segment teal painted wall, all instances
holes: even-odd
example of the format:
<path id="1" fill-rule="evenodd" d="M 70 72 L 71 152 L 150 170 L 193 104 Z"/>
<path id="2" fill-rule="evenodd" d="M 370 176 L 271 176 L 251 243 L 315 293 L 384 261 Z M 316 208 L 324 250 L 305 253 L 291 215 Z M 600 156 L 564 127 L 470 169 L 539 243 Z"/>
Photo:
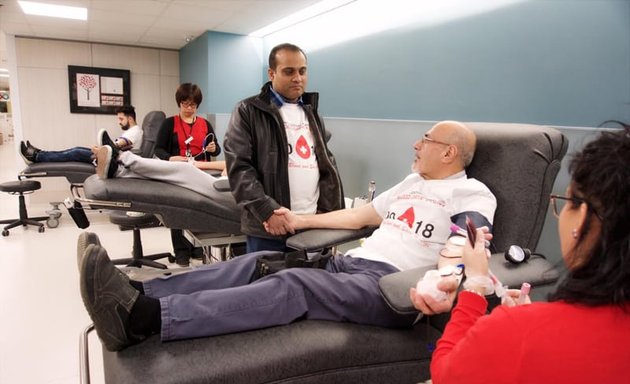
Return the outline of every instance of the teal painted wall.
<path id="1" fill-rule="evenodd" d="M 453 119 L 473 121 L 522 122 L 578 126 L 595 126 L 608 119 L 630 121 L 630 0 L 533 0 L 479 15 L 425 28 L 412 25 L 309 53 L 310 88 L 322 93 L 321 110 L 325 116 L 430 120 Z"/>
<path id="2" fill-rule="evenodd" d="M 529 0 L 490 12 L 428 27 L 410 25 L 307 53 L 309 60 L 309 89 L 321 92 L 321 111 L 324 116 L 363 118 L 429 120 L 454 119 L 474 121 L 520 122 L 574 126 L 595 126 L 608 119 L 630 121 L 630 0 Z M 256 93 L 266 78 L 266 60 L 270 47 L 259 48 L 265 42 L 248 37 L 212 32 L 204 35 L 206 46 L 198 50 L 192 43 L 181 50 L 181 80 L 196 78 L 211 101 L 204 105 L 204 112 L 229 113 L 238 99 Z M 293 43 L 301 44 L 298 35 Z M 199 63 L 188 63 L 199 58 Z"/>
<path id="3" fill-rule="evenodd" d="M 201 114 L 231 112 L 234 106 L 238 101 L 259 91 L 261 85 L 260 74 L 260 69 L 262 65 L 262 41 L 257 38 L 209 31 L 185 46 L 180 53 L 180 77 L 183 82 L 192 82 L 198 84 L 202 89 L 204 100 L 198 111 Z"/>
<path id="4" fill-rule="evenodd" d="M 208 34 L 203 34 L 186 45 L 180 52 L 180 83 L 193 83 L 200 86 L 204 98 L 198 109 L 199 113 L 206 113 L 209 105 L 208 100 L 208 95 L 209 74 L 208 69 L 210 64 L 209 59 L 209 53 Z M 173 93 L 173 101 L 175 104 L 175 94 L 176 90 L 174 88 Z"/>

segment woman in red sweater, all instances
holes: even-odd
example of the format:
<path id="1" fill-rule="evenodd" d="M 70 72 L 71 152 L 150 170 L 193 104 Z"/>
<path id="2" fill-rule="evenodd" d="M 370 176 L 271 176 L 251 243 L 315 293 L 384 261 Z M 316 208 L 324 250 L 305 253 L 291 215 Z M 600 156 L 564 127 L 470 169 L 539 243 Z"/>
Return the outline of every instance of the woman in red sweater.
<path id="1" fill-rule="evenodd" d="M 484 247 L 484 231 L 478 230 L 474 249 L 467 243 L 463 255 L 467 279 L 450 320 L 432 358 L 431 375 L 434 384 L 453 383 L 611 383 L 628 382 L 628 366 L 630 362 L 630 232 L 627 227 L 630 216 L 630 128 L 614 132 L 604 132 L 573 158 L 570 164 L 571 181 L 565 196 L 551 196 L 551 202 L 559 222 L 558 228 L 562 254 L 568 272 L 549 301 L 517 306 L 500 306 L 486 316 L 487 303 L 484 295 L 491 284 L 488 275 L 488 262 Z M 518 291 L 510 291 L 511 297 L 518 298 Z"/>

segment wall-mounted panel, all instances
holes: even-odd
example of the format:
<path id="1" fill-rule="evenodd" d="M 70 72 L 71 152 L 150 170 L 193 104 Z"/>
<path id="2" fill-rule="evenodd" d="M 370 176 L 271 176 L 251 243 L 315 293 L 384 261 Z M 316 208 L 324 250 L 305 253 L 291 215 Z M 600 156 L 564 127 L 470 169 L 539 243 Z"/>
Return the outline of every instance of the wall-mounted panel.
<path id="1" fill-rule="evenodd" d="M 89 43 L 84 43 L 63 41 L 47 40 L 24 38 L 16 38 L 16 61 L 18 67 L 51 68 L 55 68 L 59 69 L 64 68 L 67 70 L 67 66 L 70 62 L 75 65 L 88 66 L 93 65 L 91 53 L 91 47 Z"/>
<path id="2" fill-rule="evenodd" d="M 128 69 L 135 73 L 156 75 L 160 75 L 160 51 L 156 49 L 151 49 L 134 47 L 110 45 L 98 44 L 92 44 L 93 60 L 95 66 L 99 67 Z"/>

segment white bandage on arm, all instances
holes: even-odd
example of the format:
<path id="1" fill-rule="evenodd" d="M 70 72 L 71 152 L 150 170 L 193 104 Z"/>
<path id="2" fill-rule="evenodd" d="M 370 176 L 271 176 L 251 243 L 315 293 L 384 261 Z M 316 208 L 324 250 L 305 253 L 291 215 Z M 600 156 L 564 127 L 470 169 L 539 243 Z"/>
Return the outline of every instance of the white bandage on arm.
<path id="1" fill-rule="evenodd" d="M 491 295 L 494 291 L 494 285 L 492 279 L 488 276 L 467 276 L 463 284 L 464 289 L 467 290 L 471 289 L 474 287 L 482 287 L 484 295 Z"/>

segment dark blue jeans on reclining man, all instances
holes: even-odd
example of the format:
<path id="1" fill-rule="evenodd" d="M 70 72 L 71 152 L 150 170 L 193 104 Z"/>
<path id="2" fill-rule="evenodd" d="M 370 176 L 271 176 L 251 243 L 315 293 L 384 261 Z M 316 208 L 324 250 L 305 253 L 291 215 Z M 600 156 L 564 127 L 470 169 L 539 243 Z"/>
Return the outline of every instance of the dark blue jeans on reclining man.
<path id="1" fill-rule="evenodd" d="M 74 147 L 61 151 L 38 151 L 36 158 L 36 162 L 78 162 L 91 163 L 93 162 L 91 149 L 84 147 Z"/>

